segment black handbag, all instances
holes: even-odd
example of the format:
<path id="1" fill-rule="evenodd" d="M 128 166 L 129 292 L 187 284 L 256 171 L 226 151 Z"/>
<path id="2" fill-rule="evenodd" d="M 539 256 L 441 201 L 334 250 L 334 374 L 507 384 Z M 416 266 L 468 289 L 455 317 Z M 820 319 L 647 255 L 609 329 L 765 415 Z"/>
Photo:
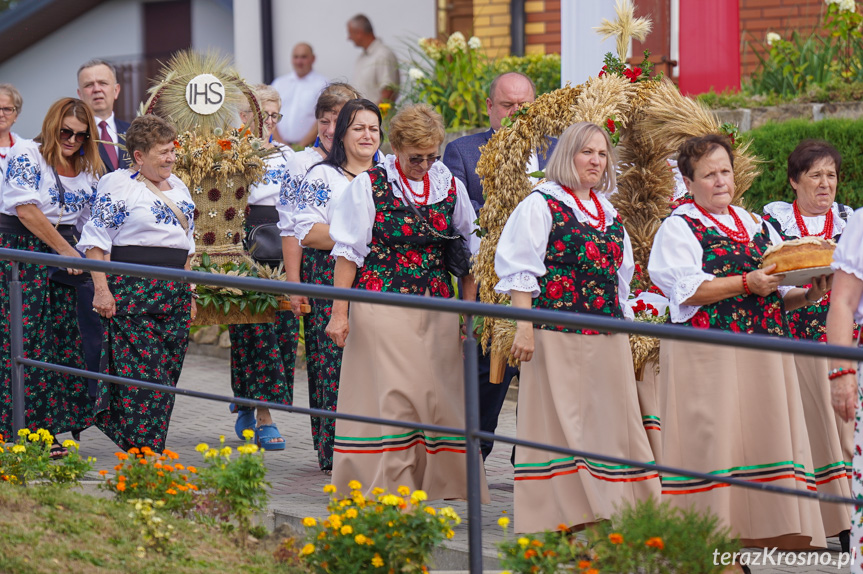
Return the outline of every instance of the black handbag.
<path id="1" fill-rule="evenodd" d="M 244 246 L 254 261 L 273 267 L 276 267 L 283 262 L 282 240 L 279 228 L 277 223 L 265 223 L 255 227 L 248 233 L 243 242 Z"/>
<path id="2" fill-rule="evenodd" d="M 410 207 L 432 235 L 445 240 L 443 259 L 447 271 L 456 277 L 461 278 L 471 273 L 471 255 L 466 238 L 460 234 L 449 236 L 437 232 L 420 213 L 410 200 L 405 192 L 404 197 L 404 202 Z"/>
<path id="3" fill-rule="evenodd" d="M 61 226 L 62 215 L 65 210 L 65 189 L 56 170 L 52 168 L 53 173 L 58 187 L 58 202 L 61 209 L 61 213 L 55 228 L 60 234 L 72 247 L 76 247 L 78 239 L 75 234 L 77 229 L 72 225 Z M 48 275 L 50 280 L 61 284 L 73 287 L 77 287 L 91 280 L 91 276 L 89 270 L 76 275 L 69 274 L 66 268 L 48 267 Z M 85 255 L 79 251 L 83 258 Z"/>

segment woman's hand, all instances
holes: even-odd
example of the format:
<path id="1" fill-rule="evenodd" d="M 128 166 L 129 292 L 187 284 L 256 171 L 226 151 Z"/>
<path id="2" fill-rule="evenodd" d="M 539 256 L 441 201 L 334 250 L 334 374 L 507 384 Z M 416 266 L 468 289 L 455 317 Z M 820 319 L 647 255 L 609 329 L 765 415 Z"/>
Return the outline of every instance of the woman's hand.
<path id="1" fill-rule="evenodd" d="M 190 316 L 192 321 L 194 321 L 197 315 L 198 309 L 196 301 L 196 298 L 193 297 L 191 303 L 191 307 Z"/>
<path id="2" fill-rule="evenodd" d="M 309 305 L 309 301 L 308 297 L 299 295 L 290 295 L 291 310 L 295 317 L 299 317 L 308 314 L 302 311 L 302 305 Z"/>
<path id="3" fill-rule="evenodd" d="M 106 287 L 101 287 L 96 285 L 93 301 L 93 309 L 101 316 L 109 319 L 113 317 L 116 312 L 116 302 L 110 290 Z"/>
<path id="4" fill-rule="evenodd" d="M 513 345 L 511 349 L 511 353 L 513 357 L 523 362 L 528 362 L 532 359 L 535 348 L 533 327 L 532 323 L 523 321 L 518 321 Z"/>
<path id="5" fill-rule="evenodd" d="M 764 297 L 777 290 L 780 283 L 785 276 L 781 274 L 772 275 L 768 273 L 776 268 L 776 264 L 773 264 L 768 267 L 750 272 L 746 276 L 746 281 L 750 291 L 755 294 Z"/>
<path id="6" fill-rule="evenodd" d="M 349 324 L 347 315 L 340 313 L 333 313 L 325 331 L 332 341 L 340 348 L 344 348 L 349 332 Z"/>
<path id="7" fill-rule="evenodd" d="M 58 255 L 69 257 L 82 258 L 81 254 L 67 243 L 65 248 L 59 251 L 58 250 Z M 78 275 L 84 272 L 81 269 L 67 268 L 67 272 L 71 275 Z"/>
<path id="8" fill-rule="evenodd" d="M 837 415 L 845 421 L 852 421 L 855 415 L 857 389 L 857 380 L 855 375 L 847 374 L 830 381 L 831 399 L 832 406 Z"/>
<path id="9" fill-rule="evenodd" d="M 806 291 L 805 297 L 808 303 L 813 304 L 823 298 L 832 287 L 832 274 L 828 276 L 826 274 L 819 277 L 813 277 L 812 280 L 811 286 L 808 291 Z"/>

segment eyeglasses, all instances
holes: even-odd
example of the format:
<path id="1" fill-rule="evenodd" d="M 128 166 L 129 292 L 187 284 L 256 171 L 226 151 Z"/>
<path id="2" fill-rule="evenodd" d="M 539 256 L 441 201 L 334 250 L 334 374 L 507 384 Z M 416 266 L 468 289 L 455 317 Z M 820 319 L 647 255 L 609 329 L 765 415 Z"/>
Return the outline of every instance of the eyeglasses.
<path id="1" fill-rule="evenodd" d="M 283 114 L 276 112 L 278 113 L 262 113 L 262 117 L 265 122 L 270 119 L 274 122 L 278 123 L 283 117 Z"/>
<path id="2" fill-rule="evenodd" d="M 66 141 L 72 139 L 76 143 L 82 143 L 86 141 L 90 138 L 90 132 L 73 132 L 72 130 L 65 128 L 61 128 L 59 134 L 61 140 Z"/>
<path id="3" fill-rule="evenodd" d="M 17 107 L 0 107 L 0 115 L 11 115 L 16 113 L 17 111 Z"/>
<path id="4" fill-rule="evenodd" d="M 435 156 L 424 157 L 418 156 L 411 156 L 407 159 L 411 164 L 415 166 L 419 166 L 425 163 L 431 165 L 441 159 L 440 154 Z"/>

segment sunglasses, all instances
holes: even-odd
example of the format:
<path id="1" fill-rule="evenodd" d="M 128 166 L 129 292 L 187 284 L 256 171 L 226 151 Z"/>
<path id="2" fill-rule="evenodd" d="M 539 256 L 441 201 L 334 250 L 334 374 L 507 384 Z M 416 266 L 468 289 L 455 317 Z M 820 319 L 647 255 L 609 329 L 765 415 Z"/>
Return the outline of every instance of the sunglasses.
<path id="1" fill-rule="evenodd" d="M 59 134 L 61 141 L 66 141 L 72 139 L 76 143 L 82 143 L 86 141 L 90 138 L 90 132 L 75 132 L 69 129 L 65 128 L 60 128 Z"/>
<path id="2" fill-rule="evenodd" d="M 429 166 L 441 159 L 440 155 L 435 156 L 424 157 L 418 156 L 410 156 L 408 159 L 411 165 L 419 166 L 427 162 Z"/>

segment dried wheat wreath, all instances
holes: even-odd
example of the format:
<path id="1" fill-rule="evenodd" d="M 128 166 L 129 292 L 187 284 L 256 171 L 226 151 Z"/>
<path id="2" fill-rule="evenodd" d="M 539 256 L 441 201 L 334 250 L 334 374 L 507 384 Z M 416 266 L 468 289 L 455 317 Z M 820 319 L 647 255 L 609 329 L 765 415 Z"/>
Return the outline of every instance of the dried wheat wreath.
<path id="1" fill-rule="evenodd" d="M 653 239 L 663 219 L 669 214 L 673 187 L 673 175 L 666 162 L 687 138 L 720 132 L 720 124 L 712 113 L 694 100 L 681 94 L 675 85 L 666 79 L 646 79 L 639 81 L 618 73 L 607 73 L 575 87 L 568 86 L 541 96 L 518 115 L 510 126 L 498 130 L 482 151 L 476 172 L 482 178 L 486 202 L 479 215 L 479 224 L 485 233 L 473 270 L 480 287 L 480 299 L 485 302 L 507 305 L 509 297 L 494 292 L 494 287 L 499 280 L 494 269 L 494 256 L 503 227 L 514 209 L 532 190 L 524 167 L 534 149 L 547 149 L 547 136 L 557 137 L 574 122 L 589 121 L 604 127 L 611 117 L 618 123 L 621 137 L 616 149 L 619 166 L 618 190 L 610 199 L 620 215 L 632 242 L 635 261 L 645 273 Z M 516 364 L 510 353 L 514 335 L 514 323 L 504 320 L 485 318 L 482 340 L 483 349 Z M 759 172 L 756 159 L 749 151 L 749 143 L 743 143 L 735 149 L 735 203 L 740 204 L 742 196 Z M 658 358 L 659 341 L 641 336 L 630 336 L 636 373 L 640 373 L 645 361 Z M 633 15 L 618 9 L 618 22 Z"/>

